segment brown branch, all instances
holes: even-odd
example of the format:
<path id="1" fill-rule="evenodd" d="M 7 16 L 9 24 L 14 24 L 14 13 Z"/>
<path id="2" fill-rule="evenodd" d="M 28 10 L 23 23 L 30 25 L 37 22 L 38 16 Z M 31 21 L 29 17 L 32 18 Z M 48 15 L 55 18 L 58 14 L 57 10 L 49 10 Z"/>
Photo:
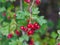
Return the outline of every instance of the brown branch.
<path id="1" fill-rule="evenodd" d="M 22 6 L 22 0 L 20 0 L 20 8 L 21 12 L 23 7 Z"/>
<path id="2" fill-rule="evenodd" d="M 30 16 L 30 22 L 28 23 L 31 23 L 32 17 L 32 8 L 34 4 L 35 0 L 33 0 L 33 1 L 29 7 L 31 8 L 29 8 Z"/>

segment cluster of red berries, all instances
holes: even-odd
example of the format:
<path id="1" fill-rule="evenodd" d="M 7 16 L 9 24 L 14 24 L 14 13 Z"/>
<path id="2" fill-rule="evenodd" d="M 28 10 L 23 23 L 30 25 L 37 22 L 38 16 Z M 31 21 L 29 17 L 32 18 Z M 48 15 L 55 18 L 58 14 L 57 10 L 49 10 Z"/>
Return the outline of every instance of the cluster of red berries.
<path id="1" fill-rule="evenodd" d="M 35 2 L 38 6 L 40 4 L 40 0 L 36 0 Z M 26 3 L 30 3 L 32 1 L 30 0 L 24 0 Z"/>
<path id="2" fill-rule="evenodd" d="M 36 29 L 37 31 L 40 27 L 40 25 L 39 24 L 35 22 L 36 23 L 32 24 L 31 23 L 26 26 L 27 27 L 22 26 L 19 28 L 28 34 L 29 35 L 33 35 Z"/>
<path id="3" fill-rule="evenodd" d="M 11 33 L 9 34 L 8 34 L 7 38 L 8 36 L 8 40 L 9 39 L 13 37 L 13 34 Z M 17 30 L 16 29 L 15 34 L 18 36 L 20 36 L 20 32 Z"/>

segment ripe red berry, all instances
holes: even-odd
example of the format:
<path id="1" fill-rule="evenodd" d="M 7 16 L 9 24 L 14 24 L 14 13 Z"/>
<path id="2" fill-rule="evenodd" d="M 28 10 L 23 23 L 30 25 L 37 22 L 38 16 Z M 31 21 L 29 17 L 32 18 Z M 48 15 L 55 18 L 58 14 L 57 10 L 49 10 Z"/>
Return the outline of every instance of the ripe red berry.
<path id="1" fill-rule="evenodd" d="M 39 25 L 35 28 L 39 29 L 41 27 Z"/>
<path id="2" fill-rule="evenodd" d="M 30 28 L 32 27 L 32 24 L 28 24 L 27 27 Z"/>
<path id="3" fill-rule="evenodd" d="M 40 4 L 40 0 L 36 0 L 35 2 L 38 6 Z"/>
<path id="4" fill-rule="evenodd" d="M 35 29 L 34 25 L 32 23 L 31 28 L 34 29 Z"/>
<path id="5" fill-rule="evenodd" d="M 7 38 L 8 36 L 8 39 L 12 38 L 13 34 L 8 34 Z"/>
<path id="6" fill-rule="evenodd" d="M 23 26 L 20 27 L 21 30 L 25 30 L 25 27 Z"/>
<path id="7" fill-rule="evenodd" d="M 24 31 L 27 32 L 28 30 L 28 28 L 25 28 Z"/>
<path id="8" fill-rule="evenodd" d="M 31 30 L 26 33 L 28 33 L 28 37 L 29 36 L 34 34 L 34 32 L 35 31 Z"/>
<path id="9" fill-rule="evenodd" d="M 27 20 L 28 24 L 30 21 L 31 20 Z"/>
<path id="10" fill-rule="evenodd" d="M 39 24 L 36 22 L 35 21 L 34 26 L 37 26 Z"/>
<path id="11" fill-rule="evenodd" d="M 37 23 L 34 23 L 35 29 L 39 29 L 40 27 L 41 26 Z"/>
<path id="12" fill-rule="evenodd" d="M 10 20 L 10 16 L 8 16 L 7 19 Z"/>
<path id="13" fill-rule="evenodd" d="M 4 16 L 6 16 L 6 13 L 1 14 Z"/>
<path id="14" fill-rule="evenodd" d="M 57 44 L 60 45 L 60 43 Z"/>
<path id="15" fill-rule="evenodd" d="M 20 36 L 20 33 L 17 29 L 15 32 L 17 36 Z"/>
<path id="16" fill-rule="evenodd" d="M 34 45 L 34 41 L 35 40 L 31 39 L 30 38 L 29 45 Z"/>
<path id="17" fill-rule="evenodd" d="M 30 3 L 30 0 L 23 0 L 27 3 Z"/>
<path id="18" fill-rule="evenodd" d="M 14 17 L 16 17 L 16 14 L 14 14 Z"/>

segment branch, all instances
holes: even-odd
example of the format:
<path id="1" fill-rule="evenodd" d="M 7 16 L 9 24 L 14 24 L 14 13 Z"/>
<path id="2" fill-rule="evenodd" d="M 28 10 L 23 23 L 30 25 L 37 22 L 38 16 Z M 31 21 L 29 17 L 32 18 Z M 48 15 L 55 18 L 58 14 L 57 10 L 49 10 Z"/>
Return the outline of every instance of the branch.
<path id="1" fill-rule="evenodd" d="M 35 0 L 33 0 L 33 1 L 30 7 L 31 9 L 33 7 Z"/>
<path id="2" fill-rule="evenodd" d="M 23 7 L 22 6 L 22 0 L 20 0 L 20 8 L 21 12 Z"/>
<path id="3" fill-rule="evenodd" d="M 30 22 L 28 23 L 31 23 L 32 17 L 32 8 L 34 4 L 35 0 L 33 0 L 32 4 L 31 4 L 29 9 L 30 15 Z"/>

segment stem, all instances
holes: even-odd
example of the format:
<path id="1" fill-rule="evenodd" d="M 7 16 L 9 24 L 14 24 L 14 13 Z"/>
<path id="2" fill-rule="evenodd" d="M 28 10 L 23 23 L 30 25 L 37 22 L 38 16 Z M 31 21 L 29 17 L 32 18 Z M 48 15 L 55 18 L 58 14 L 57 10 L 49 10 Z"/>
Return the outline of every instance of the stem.
<path id="1" fill-rule="evenodd" d="M 22 0 L 20 0 L 20 9 L 22 12 Z"/>
<path id="2" fill-rule="evenodd" d="M 30 14 L 30 22 L 28 23 L 31 23 L 32 17 L 32 8 L 34 4 L 35 0 L 33 0 L 33 1 L 30 6 L 29 10 Z"/>
<path id="3" fill-rule="evenodd" d="M 20 10 L 23 11 L 23 3 L 22 5 L 23 0 L 20 0 Z M 23 36 L 24 34 L 26 33 L 22 31 Z"/>

